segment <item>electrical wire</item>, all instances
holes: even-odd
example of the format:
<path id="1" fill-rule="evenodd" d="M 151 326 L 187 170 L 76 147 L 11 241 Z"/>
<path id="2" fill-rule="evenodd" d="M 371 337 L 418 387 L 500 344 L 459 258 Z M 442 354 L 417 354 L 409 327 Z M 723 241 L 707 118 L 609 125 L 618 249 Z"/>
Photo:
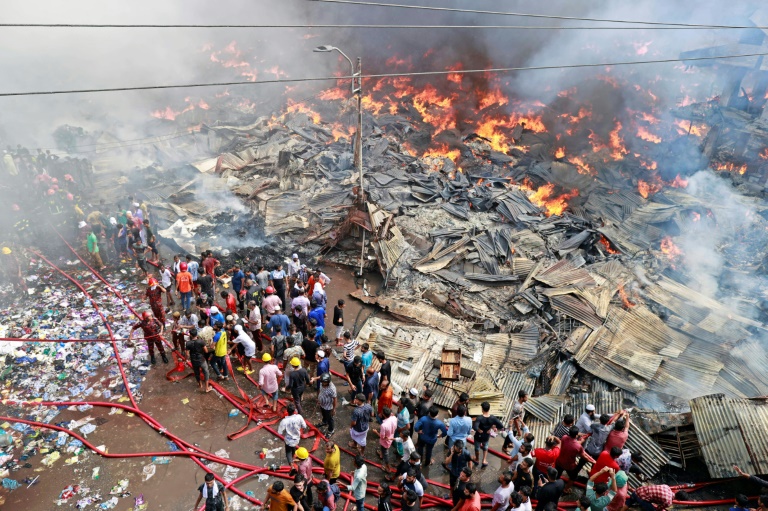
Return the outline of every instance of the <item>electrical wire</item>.
<path id="1" fill-rule="evenodd" d="M 633 24 L 660 25 L 683 27 L 737 29 L 751 29 L 755 28 L 762 29 L 767 27 L 723 25 L 693 24 L 685 23 L 623 20 L 553 15 L 511 12 L 465 9 L 414 5 L 394 4 L 353 0 L 311 0 L 318 2 L 381 7 L 388 7 L 412 9 L 431 11 L 438 11 L 460 13 L 482 14 L 547 19 L 551 19 L 575 21 L 605 22 L 610 23 Z"/>
<path id="2" fill-rule="evenodd" d="M 558 26 L 481 25 L 410 25 L 388 24 L 316 24 L 308 25 L 296 24 L 274 25 L 212 24 L 214 25 L 186 24 L 172 24 L 168 25 L 152 24 L 54 24 L 32 23 L 0 23 L 0 28 L 148 28 L 211 29 L 334 29 L 342 28 L 379 29 L 503 29 L 526 30 L 695 30 L 724 29 L 765 28 L 765 27 L 719 26 L 700 25 L 688 26 L 634 26 L 630 27 L 618 26 L 570 26 L 566 27 Z M 643 22 L 630 22 L 634 23 L 645 23 Z"/>
<path id="3" fill-rule="evenodd" d="M 643 61 L 628 61 L 605 63 L 593 63 L 561 65 L 497 68 L 462 70 L 387 73 L 363 75 L 362 79 L 429 76 L 437 76 L 455 74 L 499 73 L 522 71 L 532 71 L 608 67 L 668 63 L 719 60 L 766 56 L 768 52 L 760 52 L 747 54 L 663 59 Z M 333 76 L 329 77 L 283 78 L 251 81 L 163 85 L 124 87 L 43 91 L 13 92 L 0 93 L 0 97 L 36 96 L 88 93 L 175 89 L 252 85 L 330 81 L 357 79 L 359 76 Z"/>

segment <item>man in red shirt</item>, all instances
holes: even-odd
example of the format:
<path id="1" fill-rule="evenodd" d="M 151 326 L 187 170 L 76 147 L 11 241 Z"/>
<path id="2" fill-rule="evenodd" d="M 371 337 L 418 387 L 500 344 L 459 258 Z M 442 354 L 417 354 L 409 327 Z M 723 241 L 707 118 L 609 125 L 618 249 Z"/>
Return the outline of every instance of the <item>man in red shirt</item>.
<path id="1" fill-rule="evenodd" d="M 225 306 L 223 307 L 220 306 L 220 309 L 225 309 L 228 313 L 233 315 L 237 314 L 237 303 L 234 295 L 225 291 L 221 291 L 220 295 L 225 301 Z"/>
<path id="2" fill-rule="evenodd" d="M 534 475 L 536 480 L 542 475 L 546 476 L 548 469 L 555 466 L 555 463 L 560 454 L 561 448 L 560 449 L 561 440 L 553 436 L 548 436 L 545 441 L 545 447 L 536 449 L 532 453 L 532 455 L 536 460 L 534 467 Z"/>
<path id="3" fill-rule="evenodd" d="M 597 460 L 593 465 L 590 472 L 590 477 L 600 471 L 605 467 L 611 468 L 617 473 L 620 469 L 616 459 L 622 455 L 622 449 L 617 447 L 612 447 L 610 451 L 604 450 L 597 459 Z M 595 483 L 606 482 L 610 479 L 609 473 L 605 473 L 594 480 Z"/>
<path id="4" fill-rule="evenodd" d="M 206 274 L 212 277 L 213 281 L 213 288 L 215 293 L 216 276 L 215 273 L 215 268 L 221 264 L 217 259 L 216 260 L 210 252 L 208 252 L 202 263 L 203 268 Z"/>
<path id="5" fill-rule="evenodd" d="M 465 486 L 463 498 L 459 502 L 453 509 L 452 511 L 481 511 L 481 496 L 475 483 L 470 482 Z"/>
<path id="6" fill-rule="evenodd" d="M 628 438 L 628 435 L 630 423 L 630 419 L 628 411 L 624 410 L 618 413 L 618 417 L 614 423 L 614 427 L 608 435 L 606 442 L 603 448 L 605 450 L 610 450 L 613 446 L 623 448 Z"/>
<path id="7" fill-rule="evenodd" d="M 579 439 L 579 429 L 575 426 L 571 426 L 568 431 L 568 434 L 563 436 L 561 440 L 560 453 L 555 463 L 555 467 L 558 472 L 558 479 L 564 471 L 568 474 L 568 481 L 565 490 L 567 493 L 577 478 L 579 472 L 578 467 L 577 458 L 579 457 L 589 462 L 594 464 L 595 460 L 586 452 L 583 445 L 586 438 Z"/>

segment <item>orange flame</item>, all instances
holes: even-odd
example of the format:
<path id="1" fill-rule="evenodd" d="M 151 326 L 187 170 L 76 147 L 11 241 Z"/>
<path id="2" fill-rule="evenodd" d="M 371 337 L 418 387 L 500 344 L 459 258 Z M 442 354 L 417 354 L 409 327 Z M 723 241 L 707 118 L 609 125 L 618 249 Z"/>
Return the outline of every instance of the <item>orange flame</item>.
<path id="1" fill-rule="evenodd" d="M 575 165 L 576 165 L 577 169 L 580 174 L 589 175 L 593 176 L 597 174 L 596 170 L 590 165 L 584 161 L 581 157 L 575 156 L 569 156 L 568 161 Z"/>
<path id="2" fill-rule="evenodd" d="M 669 183 L 671 187 L 678 188 L 686 188 L 688 185 L 688 180 L 681 178 L 679 174 L 678 174 L 673 181 Z"/>
<path id="3" fill-rule="evenodd" d="M 317 97 L 322 100 L 327 101 L 336 100 L 340 100 L 345 99 L 348 95 L 347 91 L 338 87 L 322 91 Z"/>
<path id="4" fill-rule="evenodd" d="M 440 146 L 430 149 L 423 154 L 421 158 L 447 158 L 451 159 L 454 163 L 457 162 L 461 155 L 460 149 L 450 149 L 446 144 L 441 144 Z"/>
<path id="5" fill-rule="evenodd" d="M 625 308 L 630 309 L 636 306 L 636 303 L 632 302 L 626 292 L 623 285 L 618 286 L 618 292 L 623 304 Z"/>
<path id="6" fill-rule="evenodd" d="M 602 235 L 600 235 L 599 241 L 604 247 L 609 254 L 620 254 L 620 251 L 615 249 L 611 244 L 609 240 Z"/>
<path id="7" fill-rule="evenodd" d="M 747 170 L 747 164 L 743 164 L 740 166 L 734 163 L 730 162 L 731 163 L 717 163 L 715 166 L 715 170 L 719 171 L 736 172 L 741 175 L 745 174 Z"/>
<path id="8" fill-rule="evenodd" d="M 689 133 L 692 135 L 699 137 L 705 136 L 709 128 L 702 126 L 698 126 L 687 120 L 678 120 L 673 123 L 677 126 L 677 132 L 681 135 L 686 135 Z"/>
<path id="9" fill-rule="evenodd" d="M 546 216 L 560 215 L 564 212 L 568 205 L 567 201 L 578 196 L 578 190 L 574 189 L 569 193 L 566 193 L 556 197 L 552 197 L 554 189 L 554 184 L 548 183 L 540 187 L 534 192 L 529 183 L 525 183 L 520 187 L 527 191 L 529 200 L 534 204 L 540 207 L 544 210 Z"/>
<path id="10" fill-rule="evenodd" d="M 676 268 L 675 264 L 683 255 L 682 250 L 677 247 L 674 243 L 671 237 L 667 236 L 661 240 L 660 247 L 661 252 L 667 257 L 671 264 L 672 268 Z"/>
<path id="11" fill-rule="evenodd" d="M 760 158 L 766 160 L 768 160 L 768 148 L 765 148 L 759 155 Z"/>
<path id="12" fill-rule="evenodd" d="M 314 111 L 307 105 L 303 103 L 296 102 L 288 98 L 286 112 L 289 113 L 302 113 L 307 114 L 311 118 L 313 123 L 317 124 L 321 122 L 321 115 Z"/>
<path id="13" fill-rule="evenodd" d="M 658 144 L 663 140 L 658 136 L 652 133 L 642 126 L 638 128 L 637 136 L 642 140 L 656 144 Z"/>
<path id="14" fill-rule="evenodd" d="M 566 154 L 565 147 L 558 147 L 555 152 L 555 157 L 556 159 L 560 159 L 564 158 Z"/>
<path id="15" fill-rule="evenodd" d="M 620 122 L 616 121 L 614 130 L 610 132 L 609 138 L 610 142 L 610 148 L 612 149 L 611 156 L 614 160 L 622 160 L 629 152 L 624 144 L 623 140 L 619 134 L 622 128 L 622 124 Z"/>
<path id="16" fill-rule="evenodd" d="M 650 183 L 643 180 L 638 180 L 638 192 L 642 197 L 647 199 L 651 195 L 656 193 L 662 189 L 662 184 L 658 183 Z"/>

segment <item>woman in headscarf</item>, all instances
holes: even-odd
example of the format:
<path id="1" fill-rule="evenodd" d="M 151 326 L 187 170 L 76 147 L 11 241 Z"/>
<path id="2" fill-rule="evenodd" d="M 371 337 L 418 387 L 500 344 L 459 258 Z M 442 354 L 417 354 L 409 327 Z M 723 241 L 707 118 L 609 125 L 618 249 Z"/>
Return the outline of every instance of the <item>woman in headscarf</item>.
<path id="1" fill-rule="evenodd" d="M 324 290 L 321 282 L 315 282 L 313 292 L 312 299 L 316 301 L 318 305 L 324 309 L 326 308 L 327 300 L 327 296 Z"/>

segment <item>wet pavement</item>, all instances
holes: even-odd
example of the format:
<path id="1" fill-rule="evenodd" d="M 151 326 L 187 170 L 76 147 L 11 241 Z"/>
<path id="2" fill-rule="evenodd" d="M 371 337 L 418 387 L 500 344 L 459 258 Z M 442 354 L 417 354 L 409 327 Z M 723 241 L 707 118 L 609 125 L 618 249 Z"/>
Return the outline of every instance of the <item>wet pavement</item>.
<path id="1" fill-rule="evenodd" d="M 11 491 L 1 490 L 6 499 L 3 509 L 22 509 L 40 511 L 53 509 L 67 487 L 80 485 L 80 492 L 61 503 L 61 508 L 75 508 L 78 501 L 87 509 L 96 509 L 111 498 L 110 490 L 123 480 L 129 481 L 114 509 L 133 509 L 137 497 L 143 496 L 147 510 L 191 510 L 205 472 L 190 459 L 175 456 L 168 464 L 154 464 L 152 457 L 104 458 L 85 449 L 71 465 L 66 462 L 78 452 L 74 446 L 71 453 L 62 452 L 60 459 L 47 468 L 40 463 L 46 453 L 40 452 L 23 461 L 32 466 L 12 472 L 7 477 L 19 481 L 37 479 L 28 489 L 26 483 Z M 285 465 L 283 443 L 269 432 L 260 430 L 230 442 L 226 436 L 244 427 L 244 414 L 229 416 L 234 407 L 217 393 L 202 394 L 191 376 L 179 382 L 169 382 L 165 375 L 173 366 L 160 363 L 158 356 L 158 364 L 149 370 L 140 382 L 142 397 L 139 407 L 175 435 L 209 452 L 224 454 L 233 459 L 257 466 Z M 95 407 L 84 411 L 62 409 L 52 422 L 58 424 L 90 417 L 98 426 L 86 439 L 113 454 L 160 453 L 175 449 L 167 438 L 128 412 L 115 413 L 115 409 Z M 324 271 L 333 279 L 328 291 L 330 305 L 342 298 L 346 300 L 345 321 L 348 328 L 359 329 L 374 310 L 349 297 L 349 293 L 362 284 L 348 268 L 325 266 Z M 334 440 L 344 445 L 349 439 L 348 429 L 351 413 L 350 406 L 337 411 L 338 425 Z M 236 486 L 262 500 L 271 479 L 262 480 L 255 476 Z M 489 459 L 491 465 L 475 478 L 483 481 L 483 490 L 493 492 L 496 475 L 501 466 L 498 459 Z M 314 390 L 308 390 L 303 400 L 307 420 L 320 422 Z M 447 482 L 447 473 L 437 464 L 424 472 L 427 478 Z M 28 416 L 29 411 L 3 404 L 0 413 L 7 416 Z M 109 381 L 108 368 L 103 368 L 94 376 L 95 388 Z M 376 438 L 371 432 L 365 456 L 378 462 L 375 452 Z M 250 396 L 256 395 L 256 389 L 237 372 L 238 382 Z M 255 507 L 243 499 L 235 498 L 230 509 L 251 509 Z M 342 455 L 342 470 L 353 471 L 351 456 Z M 347 388 L 341 379 L 334 377 L 340 396 L 347 395 Z M 377 291 L 380 281 L 375 274 L 367 284 L 373 293 Z M 381 481 L 382 472 L 372 468 L 370 481 Z M 442 442 L 435 448 L 435 460 L 444 456 Z M 343 366 L 332 357 L 332 369 L 343 373 Z M 237 396 L 237 390 L 231 380 L 223 386 Z M 258 453 L 265 448 L 270 451 L 266 459 L 260 459 Z M 446 491 L 431 487 L 427 492 L 442 495 Z M 302 445 L 311 449 L 314 439 L 302 440 Z M 236 477 L 246 472 L 229 470 L 228 476 Z M 226 467 L 218 466 L 214 470 L 222 476 Z M 18 447 L 13 454 L 18 458 L 24 451 Z M 85 499 L 98 497 L 102 500 L 88 503 Z M 93 480 L 94 469 L 98 467 L 99 477 Z M 93 400 L 109 401 L 102 396 Z M 322 458 L 322 448 L 315 453 Z"/>

